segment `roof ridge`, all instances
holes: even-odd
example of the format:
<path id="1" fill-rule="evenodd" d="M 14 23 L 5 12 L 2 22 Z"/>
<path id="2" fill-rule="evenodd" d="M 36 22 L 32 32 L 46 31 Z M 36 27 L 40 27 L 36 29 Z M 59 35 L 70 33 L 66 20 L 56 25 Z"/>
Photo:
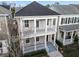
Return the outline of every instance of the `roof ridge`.
<path id="1" fill-rule="evenodd" d="M 58 15 L 60 14 L 50 9 L 45 6 L 44 6 L 39 3 L 35 1 L 31 3 L 26 6 L 17 12 L 16 13 L 15 15 L 18 16 L 16 15 L 21 16 L 31 16 L 44 15 Z"/>

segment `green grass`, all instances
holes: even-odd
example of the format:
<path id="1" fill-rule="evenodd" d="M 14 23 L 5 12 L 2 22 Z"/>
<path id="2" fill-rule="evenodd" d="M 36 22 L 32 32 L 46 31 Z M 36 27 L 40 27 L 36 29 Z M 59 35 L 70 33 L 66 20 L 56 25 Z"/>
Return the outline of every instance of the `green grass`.
<path id="1" fill-rule="evenodd" d="M 79 57 L 79 44 L 73 44 L 65 46 L 63 48 L 64 51 L 63 56 L 66 57 Z"/>
<path id="2" fill-rule="evenodd" d="M 23 58 L 24 57 L 48 57 L 46 50 L 42 49 L 42 50 L 35 51 L 28 53 L 24 54 Z"/>

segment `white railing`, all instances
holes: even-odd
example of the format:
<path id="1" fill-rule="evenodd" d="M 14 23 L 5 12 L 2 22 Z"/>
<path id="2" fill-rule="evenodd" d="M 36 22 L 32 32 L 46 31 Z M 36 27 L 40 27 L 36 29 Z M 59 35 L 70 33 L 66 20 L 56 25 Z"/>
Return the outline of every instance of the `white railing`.
<path id="1" fill-rule="evenodd" d="M 55 42 L 55 47 L 57 50 L 58 52 L 58 46 Z"/>

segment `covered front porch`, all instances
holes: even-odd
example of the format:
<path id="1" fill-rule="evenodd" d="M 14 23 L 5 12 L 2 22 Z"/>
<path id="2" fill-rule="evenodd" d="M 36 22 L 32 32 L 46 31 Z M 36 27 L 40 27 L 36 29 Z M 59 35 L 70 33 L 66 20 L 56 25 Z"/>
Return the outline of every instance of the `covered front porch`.
<path id="1" fill-rule="evenodd" d="M 28 39 L 30 40 L 29 43 L 25 43 L 25 41 L 22 42 L 24 43 L 22 47 L 23 53 L 23 54 L 26 53 L 38 50 L 45 49 L 49 51 L 50 52 L 58 49 L 57 48 L 55 45 L 56 44 L 55 41 L 56 35 L 54 34 L 52 35 L 48 35 L 36 37 L 30 38 Z M 27 40 L 27 39 L 26 38 L 26 40 Z"/>
<path id="2" fill-rule="evenodd" d="M 64 45 L 72 44 L 74 42 L 74 38 L 77 34 L 78 36 L 79 28 L 79 24 L 75 24 L 77 25 L 72 25 L 60 26 L 60 28 L 58 34 L 59 42 L 60 40 L 63 44 Z"/>

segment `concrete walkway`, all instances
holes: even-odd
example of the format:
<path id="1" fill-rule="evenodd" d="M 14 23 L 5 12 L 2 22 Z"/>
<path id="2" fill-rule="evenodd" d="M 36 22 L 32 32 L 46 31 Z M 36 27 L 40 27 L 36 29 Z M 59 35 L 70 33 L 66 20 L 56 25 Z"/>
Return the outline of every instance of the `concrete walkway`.
<path id="1" fill-rule="evenodd" d="M 47 49 L 46 50 L 49 56 L 52 57 L 64 57 L 62 55 L 55 47 L 51 42 L 48 42 L 47 45 Z"/>
<path id="2" fill-rule="evenodd" d="M 47 54 L 51 57 L 63 57 L 63 55 L 58 51 L 54 51 Z"/>

